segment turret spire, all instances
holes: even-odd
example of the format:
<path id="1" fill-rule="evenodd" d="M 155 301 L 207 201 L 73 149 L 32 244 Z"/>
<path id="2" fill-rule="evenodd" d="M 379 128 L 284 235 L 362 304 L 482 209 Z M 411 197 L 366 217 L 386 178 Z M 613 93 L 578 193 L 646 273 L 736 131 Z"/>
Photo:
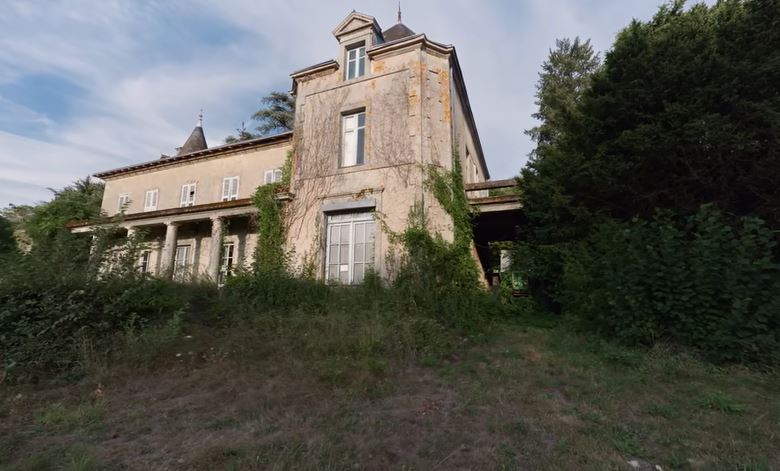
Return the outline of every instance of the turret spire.
<path id="1" fill-rule="evenodd" d="M 400 23 L 402 22 L 401 9 L 401 4 L 400 0 L 399 0 L 398 5 L 397 18 L 397 22 Z"/>
<path id="2" fill-rule="evenodd" d="M 197 125 L 198 127 L 202 127 L 203 123 L 203 109 L 201 106 L 200 112 L 198 116 L 198 121 Z"/>

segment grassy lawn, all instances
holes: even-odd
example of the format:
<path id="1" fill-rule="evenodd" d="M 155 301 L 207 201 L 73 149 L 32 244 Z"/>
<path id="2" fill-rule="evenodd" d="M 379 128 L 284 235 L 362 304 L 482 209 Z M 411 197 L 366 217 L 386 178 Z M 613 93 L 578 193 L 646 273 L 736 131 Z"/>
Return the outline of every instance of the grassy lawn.
<path id="1" fill-rule="evenodd" d="M 377 354 L 354 357 L 338 351 L 306 357 L 296 354 L 297 345 L 285 346 L 243 330 L 215 334 L 185 325 L 185 336 L 169 347 L 153 367 L 127 365 L 107 368 L 97 365 L 89 376 L 64 382 L 0 388 L 0 468 L 17 470 L 48 469 L 84 470 L 107 469 L 569 469 L 729 469 L 762 470 L 780 469 L 780 382 L 776 373 L 761 373 L 741 367 L 717 368 L 679 352 L 629 350 L 595 339 L 584 338 L 561 328 L 514 322 L 500 325 L 484 342 L 464 341 L 452 354 L 405 359 Z"/>

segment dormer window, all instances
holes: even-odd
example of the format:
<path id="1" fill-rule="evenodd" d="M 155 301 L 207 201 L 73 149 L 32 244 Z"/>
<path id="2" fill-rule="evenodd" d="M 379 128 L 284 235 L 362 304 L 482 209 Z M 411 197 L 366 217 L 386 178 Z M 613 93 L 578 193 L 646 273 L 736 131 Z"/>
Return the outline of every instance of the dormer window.
<path id="1" fill-rule="evenodd" d="M 366 50 L 365 43 L 360 43 L 347 48 L 347 56 L 346 79 L 349 80 L 364 76 L 366 67 Z"/>

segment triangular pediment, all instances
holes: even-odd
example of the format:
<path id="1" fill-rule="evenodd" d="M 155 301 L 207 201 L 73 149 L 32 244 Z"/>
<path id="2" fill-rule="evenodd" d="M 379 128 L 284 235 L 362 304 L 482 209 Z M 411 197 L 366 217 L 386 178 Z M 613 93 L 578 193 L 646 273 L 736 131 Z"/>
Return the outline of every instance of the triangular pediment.
<path id="1" fill-rule="evenodd" d="M 343 35 L 349 33 L 368 27 L 371 27 L 380 32 L 381 30 L 375 18 L 369 15 L 353 11 L 333 30 L 333 35 L 338 38 Z"/>

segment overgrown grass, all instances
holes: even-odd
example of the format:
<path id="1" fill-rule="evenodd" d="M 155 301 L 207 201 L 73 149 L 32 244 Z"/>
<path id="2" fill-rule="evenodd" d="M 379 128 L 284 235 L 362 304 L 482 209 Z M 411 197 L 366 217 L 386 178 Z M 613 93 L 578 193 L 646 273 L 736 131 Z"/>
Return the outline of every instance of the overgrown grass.
<path id="1" fill-rule="evenodd" d="M 49 429 L 55 428 L 68 430 L 81 427 L 82 428 L 89 427 L 98 424 L 104 416 L 104 403 L 98 400 L 89 403 L 85 403 L 72 407 L 67 407 L 62 404 L 58 403 L 53 404 L 42 410 L 38 416 L 38 421 L 44 428 Z"/>
<path id="2" fill-rule="evenodd" d="M 716 367 L 689 354 L 665 347 L 634 349 L 580 334 L 526 308 L 518 317 L 494 322 L 489 335 L 470 339 L 427 318 L 438 330 L 428 336 L 445 341 L 439 350 L 419 349 L 431 340 L 414 340 L 419 317 L 372 309 L 358 302 L 360 290 L 327 293 L 329 309 L 272 309 L 255 316 L 240 316 L 218 328 L 184 321 L 178 335 L 136 333 L 165 341 L 156 358 L 146 363 L 119 359 L 100 380 L 105 400 L 90 399 L 98 379 L 90 376 L 71 386 L 14 386 L 0 405 L 0 436 L 7 437 L 0 448 L 8 450 L 0 465 L 19 469 L 53 469 L 85 461 L 84 469 L 135 467 L 167 467 L 173 469 L 338 469 L 358 467 L 429 469 L 626 469 L 630 460 L 665 469 L 772 469 L 779 464 L 780 399 L 776 395 L 780 382 L 776 373 L 752 371 L 743 367 Z M 83 457 L 72 449 L 86 443 Z M 59 455 L 48 451 L 53 443 L 60 447 Z"/>

